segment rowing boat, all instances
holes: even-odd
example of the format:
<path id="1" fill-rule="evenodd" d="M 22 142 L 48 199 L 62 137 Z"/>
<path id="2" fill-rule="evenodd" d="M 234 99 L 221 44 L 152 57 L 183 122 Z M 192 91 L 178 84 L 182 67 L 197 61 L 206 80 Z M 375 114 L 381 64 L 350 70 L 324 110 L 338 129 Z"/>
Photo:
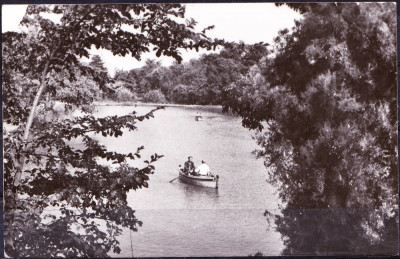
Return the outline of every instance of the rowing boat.
<path id="1" fill-rule="evenodd" d="M 206 187 L 214 188 L 218 188 L 218 181 L 219 177 L 218 175 L 214 176 L 197 176 L 185 174 L 181 169 L 179 172 L 179 179 L 183 182 L 189 184 Z"/>

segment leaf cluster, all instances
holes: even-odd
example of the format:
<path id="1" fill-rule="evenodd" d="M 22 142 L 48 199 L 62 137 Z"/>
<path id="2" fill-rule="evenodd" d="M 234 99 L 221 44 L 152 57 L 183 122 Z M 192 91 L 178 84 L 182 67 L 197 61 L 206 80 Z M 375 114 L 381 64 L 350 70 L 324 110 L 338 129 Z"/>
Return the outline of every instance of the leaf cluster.
<path id="1" fill-rule="evenodd" d="M 142 116 L 138 116 L 134 113 L 120 117 L 114 116 L 96 119 L 92 116 L 85 116 L 62 122 L 35 124 L 34 132 L 43 132 L 38 134 L 27 144 L 29 148 L 21 149 L 21 131 L 17 130 L 10 133 L 5 140 L 5 153 L 4 164 L 5 190 L 13 189 L 12 182 L 13 172 L 18 169 L 17 164 L 23 152 L 27 153 L 25 157 L 30 168 L 25 172 L 27 175 L 18 191 L 29 198 L 17 201 L 13 200 L 11 196 L 6 196 L 5 209 L 6 220 L 14 224 L 6 224 L 5 233 L 7 241 L 6 250 L 9 255 L 33 255 L 40 256 L 47 255 L 58 256 L 62 254 L 66 256 L 104 256 L 112 248 L 116 251 L 120 251 L 115 237 L 121 230 L 118 226 L 127 227 L 136 231 L 136 225 L 141 224 L 134 216 L 134 212 L 127 204 L 127 192 L 143 187 L 148 188 L 149 174 L 155 173 L 153 163 L 163 156 L 156 154 L 152 155 L 150 160 L 144 160 L 145 167 L 141 169 L 130 166 L 126 163 L 128 159 L 141 159 L 140 151 L 145 147 L 139 147 L 134 153 L 124 154 L 109 151 L 90 135 L 97 134 L 116 137 L 122 135 L 122 129 L 136 130 L 136 122 L 153 117 L 154 110 Z M 63 232 L 62 227 L 79 226 L 87 232 L 84 236 L 72 231 Z M 43 217 L 48 209 L 60 211 L 61 215 L 54 216 L 48 224 Z M 30 221 L 31 217 L 35 218 L 32 227 L 23 229 L 14 227 L 21 222 Z M 107 231 L 115 231 L 112 236 L 106 234 L 98 224 L 99 220 L 106 221 L 109 226 Z M 119 165 L 116 169 L 100 164 L 97 158 L 101 158 Z M 27 248 L 17 245 L 24 240 L 31 240 L 27 243 Z M 82 141 L 84 148 L 76 148 L 78 138 Z M 64 234 L 52 238 L 54 231 L 60 231 Z M 32 239 L 40 234 L 44 237 Z M 97 223 L 89 223 L 93 219 Z"/>
<path id="2" fill-rule="evenodd" d="M 100 59 L 95 57 L 88 66 L 81 64 L 80 58 L 89 56 L 89 50 L 92 46 L 109 50 L 115 55 L 130 55 L 138 59 L 151 48 L 155 48 L 157 55 L 173 56 L 177 61 L 181 60 L 179 48 L 212 49 L 222 42 L 209 40 L 204 33 L 196 33 L 192 27 L 177 21 L 184 16 L 185 8 L 178 4 L 136 4 L 132 5 L 107 4 L 103 5 L 30 5 L 21 24 L 27 26 L 23 33 L 6 32 L 2 36 L 3 94 L 4 120 L 18 127 L 4 132 L 4 154 L 5 222 L 4 233 L 6 254 L 12 257 L 60 257 L 105 257 L 110 251 L 120 253 L 118 238 L 124 226 L 135 231 L 142 223 L 134 216 L 134 210 L 127 204 L 127 192 L 148 186 L 149 175 L 154 173 L 154 163 L 163 156 L 156 154 L 142 161 L 143 167 L 136 167 L 129 164 L 129 160 L 141 160 L 141 147 L 128 154 L 109 151 L 98 141 L 99 137 L 120 137 L 126 131 L 137 130 L 136 123 L 153 117 L 154 110 L 140 117 L 134 112 L 128 115 L 99 118 L 89 115 L 78 117 L 61 117 L 62 110 L 73 110 L 81 108 L 85 111 L 91 111 L 86 106 L 109 91 L 115 91 L 110 86 L 113 82 L 102 66 Z M 32 127 L 27 122 L 29 112 L 35 115 Z M 23 175 L 19 185 L 14 184 L 17 175 Z M 28 127 L 29 139 L 22 135 Z M 31 108 L 34 99 L 40 104 Z M 47 17 L 60 17 L 59 21 Z"/>

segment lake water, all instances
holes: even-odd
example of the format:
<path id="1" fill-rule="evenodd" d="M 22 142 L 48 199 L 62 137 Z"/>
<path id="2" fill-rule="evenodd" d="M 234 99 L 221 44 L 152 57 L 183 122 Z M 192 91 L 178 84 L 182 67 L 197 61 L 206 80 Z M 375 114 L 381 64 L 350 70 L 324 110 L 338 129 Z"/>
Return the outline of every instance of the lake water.
<path id="1" fill-rule="evenodd" d="M 149 188 L 130 192 L 128 198 L 130 206 L 136 210 L 136 217 L 144 223 L 135 233 L 125 229 L 120 239 L 122 252 L 114 256 L 131 257 L 133 252 L 134 257 L 183 256 L 246 256 L 260 252 L 266 255 L 279 255 L 283 247 L 280 235 L 272 228 L 268 230 L 268 224 L 263 214 L 265 210 L 278 211 L 278 198 L 274 188 L 266 182 L 266 171 L 262 161 L 257 159 L 250 153 L 257 147 L 250 131 L 242 127 L 240 118 L 222 113 L 220 107 L 166 107 L 166 109 L 155 112 L 155 118 L 138 124 L 138 131 L 126 132 L 120 138 L 104 138 L 99 135 L 98 139 L 110 149 L 125 153 L 134 152 L 138 146 L 144 145 L 143 159 L 155 153 L 165 156 L 155 163 L 156 170 L 154 175 L 150 175 Z M 219 189 L 191 186 L 176 180 L 171 183 L 169 181 L 177 177 L 179 164 L 183 164 L 189 155 L 193 156 L 196 167 L 204 159 L 211 168 L 212 173 L 219 175 Z M 149 106 L 99 106 L 97 116 L 124 115 L 136 110 L 140 115 L 155 107 Z M 201 112 L 204 121 L 195 121 L 196 112 Z"/>

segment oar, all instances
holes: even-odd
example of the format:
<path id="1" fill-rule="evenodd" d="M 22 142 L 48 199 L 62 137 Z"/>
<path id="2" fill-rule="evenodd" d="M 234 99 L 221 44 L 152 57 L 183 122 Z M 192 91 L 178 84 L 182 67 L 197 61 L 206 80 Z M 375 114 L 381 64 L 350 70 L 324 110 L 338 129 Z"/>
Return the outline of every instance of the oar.
<path id="1" fill-rule="evenodd" d="M 174 180 L 175 180 L 179 178 L 179 176 L 175 178 L 170 181 L 171 184 Z M 182 170 L 181 167 L 181 165 L 179 165 L 180 170 Z"/>
<path id="2" fill-rule="evenodd" d="M 179 176 L 175 178 L 170 181 L 171 184 L 174 180 L 175 180 L 179 178 Z"/>

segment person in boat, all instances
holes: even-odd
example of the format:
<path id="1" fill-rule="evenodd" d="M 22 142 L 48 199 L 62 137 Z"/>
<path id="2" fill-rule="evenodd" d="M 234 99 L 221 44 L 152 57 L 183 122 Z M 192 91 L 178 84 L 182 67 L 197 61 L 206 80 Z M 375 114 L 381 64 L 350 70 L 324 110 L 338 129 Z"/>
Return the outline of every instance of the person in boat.
<path id="1" fill-rule="evenodd" d="M 192 156 L 189 156 L 188 159 L 189 160 L 184 163 L 184 172 L 187 174 L 193 174 L 195 169 L 195 168 L 194 164 L 192 160 Z"/>
<path id="2" fill-rule="evenodd" d="M 201 120 L 202 118 L 201 112 L 200 114 L 198 111 L 195 117 L 196 120 Z"/>
<path id="3" fill-rule="evenodd" d="M 204 160 L 202 160 L 202 164 L 197 167 L 195 171 L 197 174 L 202 176 L 211 175 L 209 166 L 208 166 Z"/>

